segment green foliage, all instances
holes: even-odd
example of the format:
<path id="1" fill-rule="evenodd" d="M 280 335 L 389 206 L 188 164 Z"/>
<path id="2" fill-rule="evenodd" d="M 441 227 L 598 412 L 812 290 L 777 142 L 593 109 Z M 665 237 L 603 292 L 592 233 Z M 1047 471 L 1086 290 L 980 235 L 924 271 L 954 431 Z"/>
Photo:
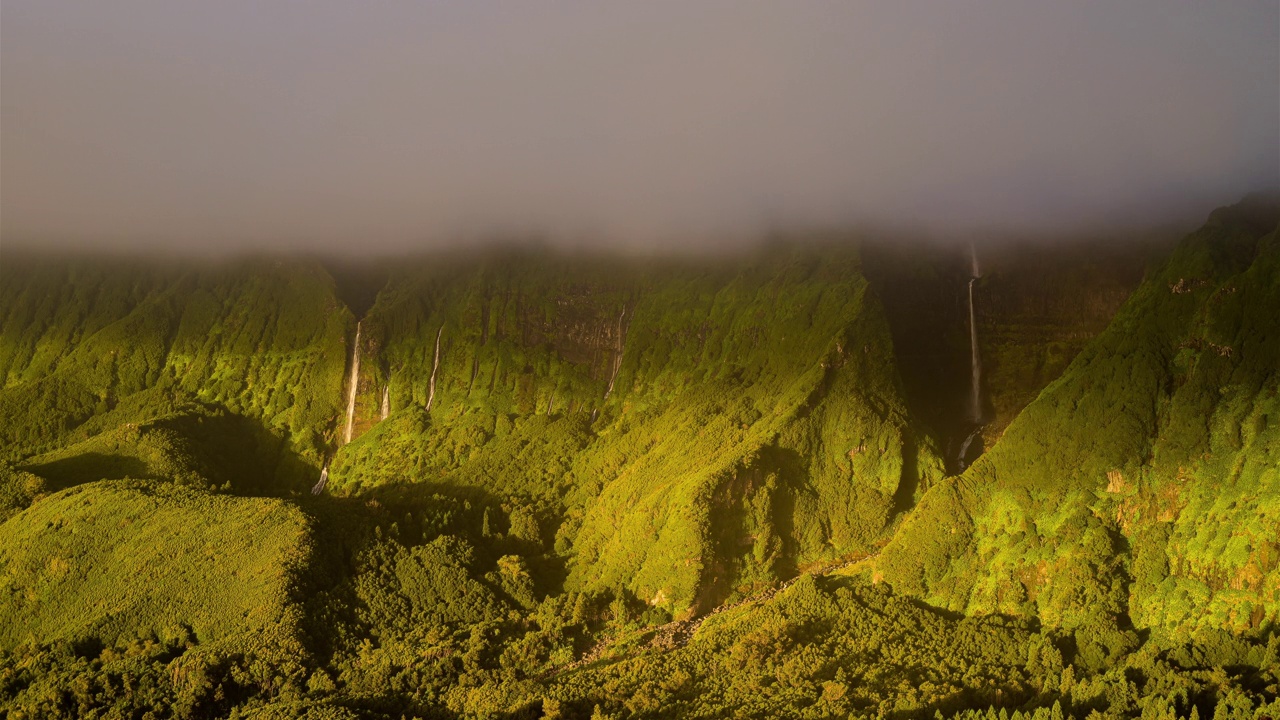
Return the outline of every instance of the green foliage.
<path id="1" fill-rule="evenodd" d="M 0 288 L 0 311 L 5 321 L 0 340 L 0 419 L 0 445 L 8 457 L 15 458 L 54 448 L 82 424 L 123 404 L 137 410 L 172 405 L 175 395 L 221 404 L 231 411 L 254 419 L 317 462 L 338 415 L 345 360 L 344 345 L 349 316 L 334 299 L 332 280 L 316 265 L 248 264 L 193 270 L 147 265 L 124 267 L 86 263 L 67 266 L 52 260 L 8 257 Z M 133 414 L 130 420 L 148 419 L 161 413 Z"/>
<path id="2" fill-rule="evenodd" d="M 0 463 L 0 523 L 28 506 L 35 500 L 49 491 L 48 481 L 39 476 Z"/>
<path id="3" fill-rule="evenodd" d="M 114 707 L 118 713 L 148 710 L 190 718 L 225 712 L 241 694 L 274 695 L 300 682 L 305 657 L 297 591 L 311 548 L 310 524 L 298 510 L 278 500 L 229 498 L 175 486 L 139 481 L 109 481 L 82 485 L 48 496 L 0 525 L 0 618 L 0 705 L 19 717 L 82 717 Z"/>
<path id="4" fill-rule="evenodd" d="M 141 633 L 192 633 L 201 642 L 246 635 L 297 622 L 286 609 L 311 543 L 304 515 L 278 500 L 229 498 L 171 486 L 137 481 L 114 481 L 78 486 L 47 497 L 0 525 L 0 565 L 6 569 L 0 594 L 0 615 L 7 619 L 0 631 L 0 644 L 9 649 L 24 641 L 95 637 L 109 643 Z"/>
<path id="5" fill-rule="evenodd" d="M 1079 639 L 1034 631 L 1033 625 L 997 617 L 956 619 L 860 579 L 806 577 L 767 602 L 746 605 L 708 618 L 687 646 L 667 652 L 653 651 L 559 675 L 545 692 L 566 717 L 588 717 L 594 711 L 629 718 L 664 717 L 882 717 L 1083 718 L 1100 711 L 1112 717 L 1143 716 L 1159 707 L 1184 718 L 1197 706 L 1204 712 L 1244 712 L 1239 717 L 1264 717 L 1280 686 L 1262 658 L 1268 642 L 1227 636 L 1213 645 L 1134 649 L 1132 645 L 1120 648 L 1104 667 L 1090 669 Z"/>
<path id="6" fill-rule="evenodd" d="M 856 248 L 774 247 L 736 268 L 684 264 L 625 267 L 552 259 L 466 265 L 451 261 L 396 273 L 362 325 L 356 427 L 368 429 L 338 453 L 332 466 L 335 491 L 354 494 L 385 484 L 420 482 L 481 490 L 531 506 L 569 563 L 568 589 L 601 593 L 619 586 L 674 614 L 713 606 L 726 597 L 795 573 L 798 566 L 870 550 L 897 512 L 910 506 L 920 481 L 940 478 L 943 468 L 929 440 L 913 426 L 901 398 L 886 323 L 860 272 Z M 381 421 L 379 404 L 385 388 L 393 413 Z"/>

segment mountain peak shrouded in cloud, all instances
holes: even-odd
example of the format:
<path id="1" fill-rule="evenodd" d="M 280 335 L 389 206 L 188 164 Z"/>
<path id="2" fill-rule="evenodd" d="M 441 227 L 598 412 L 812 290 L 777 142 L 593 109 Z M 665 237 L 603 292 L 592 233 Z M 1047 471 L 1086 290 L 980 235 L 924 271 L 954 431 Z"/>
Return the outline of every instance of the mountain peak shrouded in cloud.
<path id="1" fill-rule="evenodd" d="M 688 245 L 690 239 L 735 237 L 774 227 L 861 223 L 928 228 L 1056 231 L 1088 223 L 1193 217 L 1249 191 L 1280 186 L 1280 5 L 1275 2 L 980 3 L 637 3 L 626 6 L 567 3 L 358 4 L 341 2 L 93 3 L 8 0 L 0 27 L 2 236 L 5 244 L 68 247 L 254 248 L 389 251 L 513 235 L 643 247 Z"/>

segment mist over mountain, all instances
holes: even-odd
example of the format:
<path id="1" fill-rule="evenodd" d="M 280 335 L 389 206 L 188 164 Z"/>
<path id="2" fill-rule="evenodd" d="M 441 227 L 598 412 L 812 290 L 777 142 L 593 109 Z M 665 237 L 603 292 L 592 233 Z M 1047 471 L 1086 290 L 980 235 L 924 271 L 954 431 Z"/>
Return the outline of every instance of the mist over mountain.
<path id="1" fill-rule="evenodd" d="M 1005 231 L 1029 235 L 1175 221 L 1189 231 L 1206 213 L 1251 191 L 1280 187 L 1280 8 L 1273 2 L 1211 4 L 1178 0 L 1038 5 L 998 0 L 956 5 L 914 1 L 871 6 L 813 2 L 797 7 L 764 2 L 645 3 L 624 7 L 487 3 L 362 6 L 330 1 L 306 4 L 121 2 L 96 4 L 11 0 L 3 8 L 0 238 L 8 246 L 169 248 L 188 253 L 289 248 L 358 254 L 466 244 L 490 238 L 545 239 L 572 246 L 685 249 L 735 244 L 774 230 L 861 226 L 936 233 Z"/>
<path id="2" fill-rule="evenodd" d="M 1258 195 L 1215 212 L 1189 236 L 1041 245 L 882 242 L 849 235 L 794 237 L 728 255 L 633 258 L 512 247 L 347 263 L 283 256 L 210 261 L 6 253 L 0 281 L 0 557 L 6 572 L 0 600 L 0 705 L 17 716 L 78 717 L 115 709 L 179 717 L 873 717 L 891 709 L 905 717 L 1193 716 L 1261 718 L 1277 709 L 1280 605 L 1280 326 L 1280 200 Z"/>
<path id="3" fill-rule="evenodd" d="M 0 16 L 0 718 L 65 719 L 447 720 L 749 718 L 896 720 L 1276 720 L 1280 706 L 1280 3 L 1167 2 L 634 3 L 75 2 L 8 0 Z"/>

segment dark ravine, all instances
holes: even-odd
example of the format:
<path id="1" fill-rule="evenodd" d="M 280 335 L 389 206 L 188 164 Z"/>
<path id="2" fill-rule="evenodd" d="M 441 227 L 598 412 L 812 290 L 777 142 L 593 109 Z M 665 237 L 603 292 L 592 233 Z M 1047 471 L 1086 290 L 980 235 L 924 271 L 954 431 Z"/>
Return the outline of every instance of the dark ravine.
<path id="1" fill-rule="evenodd" d="M 976 241 L 961 254 L 951 246 L 871 243 L 864 250 L 866 275 L 883 301 L 892 332 L 897 362 L 913 414 L 932 429 L 947 452 L 951 471 L 962 471 L 956 460 L 966 439 L 970 444 L 969 460 L 998 439 L 1014 416 L 1063 371 L 1079 351 L 1106 326 L 1132 291 L 1137 288 L 1148 265 L 1164 257 L 1177 236 L 1159 231 L 1129 238 L 1065 239 L 1052 243 L 1031 244 L 1005 240 Z M 982 374 L 977 404 L 973 394 L 974 348 L 970 328 L 976 329 L 978 358 Z M 969 320 L 969 281 L 975 277 L 975 258 L 983 255 L 975 290 L 974 321 Z M 971 419 L 980 413 L 981 424 Z"/>

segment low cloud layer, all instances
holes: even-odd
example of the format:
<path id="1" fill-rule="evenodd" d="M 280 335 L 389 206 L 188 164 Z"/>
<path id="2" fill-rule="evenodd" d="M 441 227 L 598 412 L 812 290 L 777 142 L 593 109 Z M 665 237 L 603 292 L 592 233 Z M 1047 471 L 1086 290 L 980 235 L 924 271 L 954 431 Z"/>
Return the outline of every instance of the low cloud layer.
<path id="1" fill-rule="evenodd" d="M 180 249 L 291 247 L 397 250 L 501 235 L 645 246 L 684 246 L 778 227 L 870 223 L 958 232 L 982 227 L 1047 231 L 1098 222 L 1126 222 L 1196 214 L 1253 190 L 1280 185 L 1280 2 L 1147 0 L 1121 3 L 919 2 L 356 3 L 336 0 L 188 2 L 5 0 L 0 25 L 0 235 L 6 244 L 156 246 Z"/>

